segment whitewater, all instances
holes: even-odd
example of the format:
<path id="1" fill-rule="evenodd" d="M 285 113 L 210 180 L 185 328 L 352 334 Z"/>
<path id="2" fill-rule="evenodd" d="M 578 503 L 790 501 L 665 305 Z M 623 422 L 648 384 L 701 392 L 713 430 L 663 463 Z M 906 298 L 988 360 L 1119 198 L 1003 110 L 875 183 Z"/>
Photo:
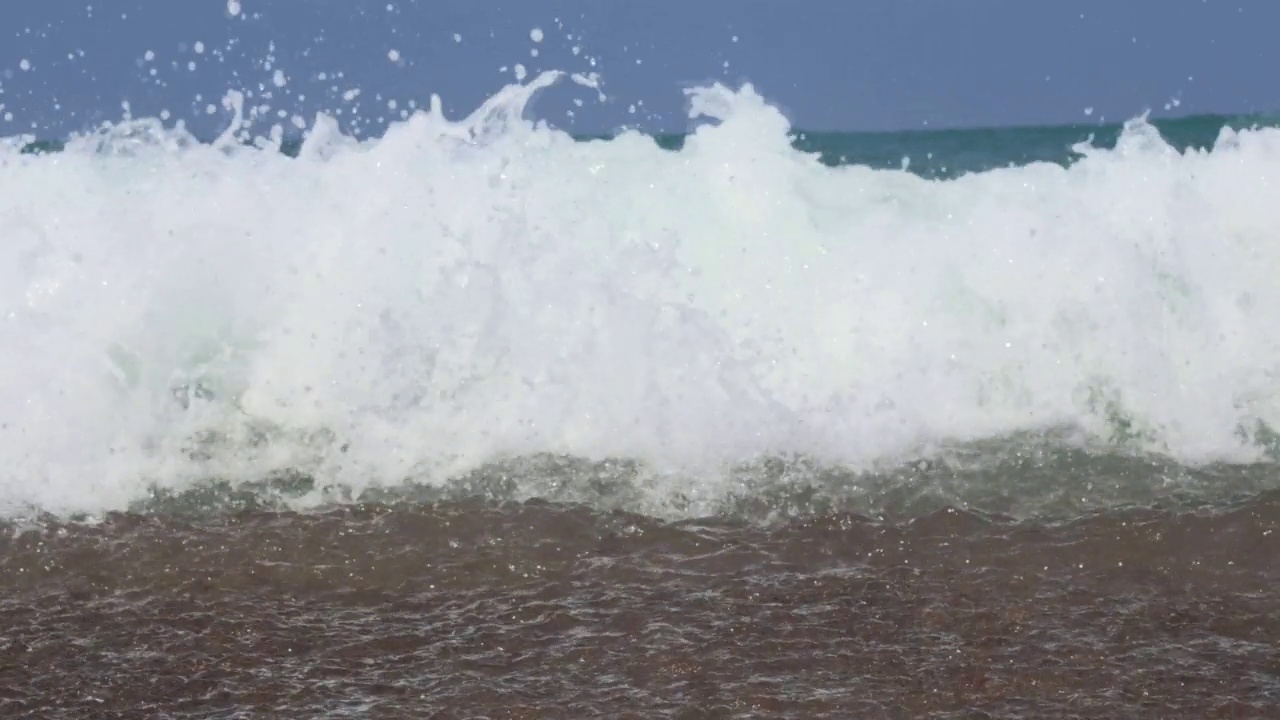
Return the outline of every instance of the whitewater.
<path id="1" fill-rule="evenodd" d="M 939 180 L 858 165 L 828 166 L 792 146 L 787 118 L 751 87 L 704 86 L 688 92 L 692 131 L 679 151 L 664 150 L 639 131 L 586 143 L 524 116 L 529 101 L 562 76 L 551 72 L 501 90 L 465 119 L 444 118 L 438 99 L 372 140 L 343 135 L 333 117 L 318 115 L 296 159 L 276 152 L 280 131 L 247 146 L 242 113 L 212 145 L 154 119 L 125 120 L 71 140 L 61 154 L 22 154 L 27 138 L 9 138 L 0 149 L 0 512 L 100 512 L 125 507 L 159 488 L 181 490 L 213 478 L 248 480 L 281 470 L 303 471 L 328 486 L 356 489 L 411 482 L 430 485 L 500 460 L 547 454 L 640 463 L 651 501 L 677 492 L 711 498 L 732 491 L 734 466 L 770 457 L 803 457 L 825 467 L 877 468 L 929 457 L 945 448 L 1030 435 L 1097 451 L 1159 455 L 1185 465 L 1258 462 L 1271 457 L 1280 420 L 1280 129 L 1223 130 L 1211 149 L 1178 151 L 1142 118 L 1129 122 L 1113 150 L 1080 145 L 1070 166 L 1039 162 Z"/>

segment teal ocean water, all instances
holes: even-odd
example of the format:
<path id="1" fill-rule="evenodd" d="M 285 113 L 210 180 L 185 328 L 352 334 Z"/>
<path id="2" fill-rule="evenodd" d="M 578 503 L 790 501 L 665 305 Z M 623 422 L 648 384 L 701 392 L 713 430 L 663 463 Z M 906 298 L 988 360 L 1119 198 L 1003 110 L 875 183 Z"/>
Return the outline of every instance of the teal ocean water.
<path id="1" fill-rule="evenodd" d="M 550 74 L 504 89 L 466 118 L 444 118 L 437 104 L 409 116 L 378 138 L 351 138 L 321 114 L 298 141 L 236 115 L 220 138 L 205 142 L 153 118 L 129 119 L 62 142 L 17 136 L 0 145 L 0 345 L 10 350 L 0 376 L 0 509 L 92 512 L 190 498 L 237 503 L 324 503 L 368 497 L 545 497 L 677 517 L 716 513 L 811 512 L 814 508 L 925 511 L 950 503 L 1001 513 L 1074 512 L 1126 503 L 1236 496 L 1271 488 L 1280 416 L 1280 229 L 1280 133 L 1266 117 L 1135 118 L 1121 125 L 865 133 L 797 130 L 754 89 L 713 86 L 690 92 L 689 134 L 576 137 L 523 117 L 528 100 L 559 77 Z"/>
<path id="2" fill-rule="evenodd" d="M 1114 148 L 1124 129 L 1125 123 L 1096 123 L 1037 127 L 975 128 L 889 132 L 811 131 L 796 128 L 790 132 L 793 147 L 800 152 L 815 154 L 824 165 L 857 165 L 886 170 L 903 169 L 929 179 L 949 179 L 965 174 L 1041 162 L 1068 165 L 1082 157 L 1074 148 L 1082 143 L 1097 148 Z M 1280 127 L 1280 115 L 1199 115 L 1149 121 L 1165 142 L 1178 151 L 1212 149 L 1223 129 L 1238 130 Z M 659 148 L 679 152 L 689 135 L 682 133 L 658 133 L 649 135 Z M 67 144 L 61 140 L 33 140 L 22 145 L 25 153 L 60 152 Z M 302 138 L 283 139 L 278 148 L 287 156 L 294 157 L 302 150 Z M 582 142 L 608 141 L 617 135 L 600 134 L 574 136 Z"/>
<path id="3" fill-rule="evenodd" d="M 906 169 L 927 178 L 953 178 L 963 174 L 1041 162 L 1068 165 L 1082 157 L 1074 148 L 1083 143 L 1098 148 L 1114 148 L 1124 130 L 1124 123 L 1038 127 L 991 128 L 873 133 L 798 132 L 795 145 L 799 150 L 818 153 L 826 164 L 858 164 L 880 169 L 901 168 L 907 159 Z M 1242 130 L 1280 126 L 1280 117 L 1204 115 L 1172 119 L 1158 119 L 1150 122 L 1170 148 L 1180 151 L 1212 149 L 1224 129 Z"/>

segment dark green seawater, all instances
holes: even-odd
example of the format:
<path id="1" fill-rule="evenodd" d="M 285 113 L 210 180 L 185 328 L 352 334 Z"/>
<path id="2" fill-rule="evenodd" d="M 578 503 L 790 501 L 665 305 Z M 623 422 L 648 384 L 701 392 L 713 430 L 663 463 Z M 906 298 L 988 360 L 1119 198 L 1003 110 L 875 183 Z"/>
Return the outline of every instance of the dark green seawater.
<path id="1" fill-rule="evenodd" d="M 1081 142 L 1100 148 L 1114 148 L 1124 129 L 1124 124 L 1080 124 L 1034 127 L 915 130 L 892 132 L 792 131 L 792 145 L 799 151 L 816 154 L 827 166 L 860 165 L 878 169 L 904 169 L 927 179 L 948 179 L 970 173 L 1043 162 L 1067 166 L 1081 157 L 1073 148 Z M 1239 130 L 1280 126 L 1280 115 L 1205 115 L 1148 121 L 1169 145 L 1180 152 L 1211 149 L 1224 128 Z M 652 136 L 661 148 L 674 151 L 683 148 L 687 133 L 665 133 Z M 60 140 L 38 140 L 27 145 L 23 152 L 34 153 L 59 152 L 66 144 Z M 284 154 L 294 158 L 302 147 L 303 138 L 286 138 L 279 149 Z M 578 135 L 583 142 L 612 139 L 613 135 Z"/>
<path id="2" fill-rule="evenodd" d="M 1123 124 L 1109 124 L 991 129 L 971 129 L 877 133 L 802 132 L 797 135 L 794 145 L 800 150 L 820 153 L 823 162 L 828 165 L 859 164 L 877 168 L 902 168 L 903 158 L 909 158 L 908 170 L 927 178 L 946 178 L 1003 167 L 1043 162 L 1067 165 L 1082 157 L 1072 149 L 1081 142 L 1100 148 L 1114 148 L 1123 130 Z M 1280 126 L 1280 117 L 1207 115 L 1150 122 L 1169 145 L 1181 152 L 1191 149 L 1211 149 L 1224 128 L 1235 130 Z"/>

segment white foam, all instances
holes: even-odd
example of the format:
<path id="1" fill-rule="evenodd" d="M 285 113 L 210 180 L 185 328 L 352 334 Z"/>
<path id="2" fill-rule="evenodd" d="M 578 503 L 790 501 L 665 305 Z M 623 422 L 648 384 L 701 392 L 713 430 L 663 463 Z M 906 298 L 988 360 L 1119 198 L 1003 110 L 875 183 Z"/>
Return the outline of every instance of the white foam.
<path id="1" fill-rule="evenodd" d="M 718 85 L 690 93 L 691 115 L 711 119 L 675 154 L 636 133 L 588 144 L 520 119 L 527 100 L 559 76 L 541 75 L 499 93 L 467 119 L 446 121 L 437 100 L 378 139 L 358 142 L 319 115 L 298 160 L 224 141 L 204 146 L 150 121 L 129 121 L 50 156 L 20 156 L 13 141 L 0 152 L 0 505 L 101 510 L 138 498 L 148 483 L 177 486 L 216 471 L 244 475 L 296 464 L 353 487 L 449 475 L 503 455 L 544 451 L 638 458 L 658 468 L 702 472 L 711 485 L 721 464 L 772 452 L 806 452 L 832 463 L 864 465 L 943 440 L 966 440 L 1066 422 L 1106 434 L 1099 398 L 1111 398 L 1151 434 L 1149 444 L 1188 462 L 1252 456 L 1235 433 L 1241 422 L 1280 420 L 1276 375 L 1280 368 L 1280 131 L 1224 132 L 1213 152 L 1177 154 L 1140 120 L 1130 126 L 1115 151 L 1091 150 L 1070 170 L 1047 164 L 987 172 L 945 182 L 860 167 L 829 168 L 790 148 L 786 119 L 748 87 L 736 92 Z M 233 441 L 268 421 L 289 430 L 327 429 L 347 445 L 322 451 L 296 438 L 261 447 Z M 210 427 L 234 436 L 227 451 L 197 463 L 182 451 L 196 431 Z M 199 378 L 220 396 L 182 410 L 170 389 Z"/>

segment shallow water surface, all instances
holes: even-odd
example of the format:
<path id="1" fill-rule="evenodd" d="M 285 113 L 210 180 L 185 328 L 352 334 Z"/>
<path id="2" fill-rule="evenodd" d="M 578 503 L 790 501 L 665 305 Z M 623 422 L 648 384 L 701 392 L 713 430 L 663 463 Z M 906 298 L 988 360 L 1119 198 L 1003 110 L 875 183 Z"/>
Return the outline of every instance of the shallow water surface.
<path id="1" fill-rule="evenodd" d="M 671 521 L 543 501 L 359 505 L 319 512 L 243 512 L 195 519 L 159 514 L 111 514 L 95 524 L 45 521 L 5 527 L 0 546 L 0 713 L 7 717 L 565 717 L 793 717 L 802 718 L 1023 717 L 1274 717 L 1280 693 L 1280 494 L 1268 492 L 1212 510 L 1107 510 L 1065 521 L 1014 520 L 949 509 L 914 518 L 879 520 L 853 514 L 826 514 L 770 523 L 729 519 Z"/>

